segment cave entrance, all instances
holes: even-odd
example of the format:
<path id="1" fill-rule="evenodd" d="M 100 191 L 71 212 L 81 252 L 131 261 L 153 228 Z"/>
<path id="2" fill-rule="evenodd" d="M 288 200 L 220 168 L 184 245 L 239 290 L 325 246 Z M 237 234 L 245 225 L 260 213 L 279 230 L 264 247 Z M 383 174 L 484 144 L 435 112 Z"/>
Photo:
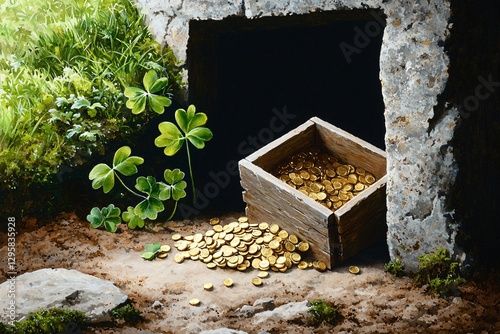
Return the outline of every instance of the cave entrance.
<path id="1" fill-rule="evenodd" d="M 213 211 L 243 211 L 244 207 L 236 162 L 314 116 L 316 116 L 343 129 L 383 149 L 385 132 L 384 117 L 384 107 L 379 76 L 379 59 L 385 22 L 380 12 L 369 10 L 347 10 L 254 19 L 231 17 L 218 21 L 190 21 L 190 30 L 187 54 L 187 62 L 189 81 L 189 102 L 197 105 L 197 110 L 207 113 L 209 118 L 207 126 L 213 130 L 214 137 L 202 151 L 195 152 L 195 166 L 204 166 L 206 173 L 195 172 L 199 194 L 197 209 L 209 209 Z"/>

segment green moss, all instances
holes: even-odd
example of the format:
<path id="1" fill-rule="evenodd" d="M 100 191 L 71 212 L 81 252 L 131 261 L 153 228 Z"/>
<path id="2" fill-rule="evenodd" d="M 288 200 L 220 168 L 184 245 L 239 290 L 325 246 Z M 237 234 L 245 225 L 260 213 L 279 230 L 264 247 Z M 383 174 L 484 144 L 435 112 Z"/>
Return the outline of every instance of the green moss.
<path id="1" fill-rule="evenodd" d="M 60 308 L 53 308 L 48 310 L 42 309 L 29 313 L 25 319 L 12 325 L 0 323 L 0 333 L 11 334 L 46 334 L 67 333 L 69 329 L 73 329 L 73 333 L 77 329 L 82 329 L 88 325 L 89 319 L 84 312 Z"/>
<path id="2" fill-rule="evenodd" d="M 437 248 L 436 252 L 423 255 L 418 258 L 419 262 L 418 268 L 419 270 L 414 278 L 414 283 L 420 286 L 427 285 L 434 293 L 444 297 L 459 293 L 457 287 L 467 281 L 459 276 L 459 266 L 457 262 L 452 261 L 447 250 L 442 248 Z"/>
<path id="3" fill-rule="evenodd" d="M 400 260 L 401 259 L 397 259 L 393 260 L 388 263 L 384 264 L 384 270 L 389 273 L 396 277 L 402 276 L 404 273 L 404 266 Z"/>
<path id="4" fill-rule="evenodd" d="M 129 304 L 126 304 L 126 305 L 119 307 L 115 309 L 111 312 L 112 317 L 118 320 L 122 320 L 127 324 L 133 325 L 137 323 L 142 321 L 143 319 L 141 312 Z"/>
<path id="5" fill-rule="evenodd" d="M 323 300 L 313 300 L 310 307 L 309 307 L 308 311 L 311 315 L 311 320 L 314 326 L 318 326 L 325 322 L 331 325 L 335 325 L 339 323 L 343 318 L 340 311 L 339 307 L 332 303 L 327 302 Z"/>

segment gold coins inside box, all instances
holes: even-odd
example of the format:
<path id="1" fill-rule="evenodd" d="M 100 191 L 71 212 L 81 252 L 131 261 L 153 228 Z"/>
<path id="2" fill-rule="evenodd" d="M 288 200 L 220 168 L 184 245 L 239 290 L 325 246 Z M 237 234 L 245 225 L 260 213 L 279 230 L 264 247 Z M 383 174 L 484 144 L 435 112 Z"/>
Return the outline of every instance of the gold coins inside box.
<path id="1" fill-rule="evenodd" d="M 278 166 L 276 170 L 273 174 L 282 181 L 323 205 L 333 211 L 337 210 L 355 196 L 367 188 L 376 181 L 374 175 L 364 170 L 363 168 L 344 163 L 334 156 L 322 151 L 317 147 L 313 146 L 294 155 Z"/>
<path id="2" fill-rule="evenodd" d="M 309 243 L 300 240 L 297 236 L 282 229 L 276 224 L 269 224 L 265 222 L 257 223 L 250 223 L 247 217 L 241 217 L 237 220 L 223 226 L 217 218 L 210 219 L 211 228 L 205 232 L 182 237 L 179 233 L 171 236 L 174 241 L 174 245 L 178 251 L 174 257 L 174 262 L 181 263 L 186 259 L 196 260 L 204 262 L 209 269 L 219 268 L 230 268 L 240 271 L 245 271 L 250 268 L 266 271 L 285 272 L 295 265 L 302 269 L 309 268 L 313 266 L 303 260 L 304 253 L 308 251 L 310 247 Z M 318 270 L 322 271 L 326 270 L 326 265 L 320 261 L 323 265 L 313 267 Z M 261 278 L 266 276 L 258 276 Z"/>

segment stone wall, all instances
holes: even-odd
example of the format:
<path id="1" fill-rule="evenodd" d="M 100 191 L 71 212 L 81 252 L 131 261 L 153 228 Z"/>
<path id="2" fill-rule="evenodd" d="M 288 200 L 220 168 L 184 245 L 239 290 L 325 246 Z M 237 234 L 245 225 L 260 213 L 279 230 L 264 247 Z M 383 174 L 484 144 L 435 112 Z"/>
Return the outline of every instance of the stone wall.
<path id="1" fill-rule="evenodd" d="M 385 106 L 386 148 L 388 158 L 387 211 L 388 234 L 387 239 L 391 259 L 400 258 L 410 272 L 417 270 L 417 256 L 434 251 L 438 247 L 447 248 L 455 258 L 465 260 L 465 254 L 457 245 L 456 241 L 459 225 L 454 217 L 453 205 L 449 205 L 450 193 L 458 172 L 458 168 L 451 143 L 459 116 L 459 109 L 441 101 L 437 109 L 438 98 L 445 88 L 448 78 L 449 59 L 445 51 L 445 44 L 450 31 L 450 2 L 443 0 L 417 1 L 356 0 L 289 0 L 285 1 L 223 0 L 208 1 L 198 0 L 138 0 L 139 5 L 145 13 L 154 36 L 161 42 L 170 46 L 178 59 L 185 64 L 190 20 L 219 20 L 235 15 L 255 19 L 262 17 L 350 9 L 382 10 L 386 17 L 386 25 L 380 57 L 380 77 Z"/>

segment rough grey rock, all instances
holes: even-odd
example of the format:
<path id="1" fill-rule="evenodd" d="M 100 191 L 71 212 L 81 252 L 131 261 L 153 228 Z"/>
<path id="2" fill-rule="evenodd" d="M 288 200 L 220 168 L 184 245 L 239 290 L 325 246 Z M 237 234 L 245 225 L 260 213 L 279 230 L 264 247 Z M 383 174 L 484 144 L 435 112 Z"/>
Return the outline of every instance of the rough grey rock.
<path id="1" fill-rule="evenodd" d="M 245 305 L 235 311 L 234 314 L 235 317 L 244 318 L 249 318 L 253 316 L 256 312 L 256 311 L 254 307 L 249 305 Z"/>
<path id="2" fill-rule="evenodd" d="M 293 302 L 286 304 L 282 305 L 278 307 L 273 310 L 261 312 L 256 314 L 253 318 L 257 324 L 271 320 L 278 320 L 291 321 L 303 319 L 307 316 L 308 310 L 311 304 L 306 300 L 301 302 Z"/>
<path id="3" fill-rule="evenodd" d="M 237 330 L 226 328 L 220 328 L 218 329 L 212 330 L 208 330 L 200 332 L 200 334 L 247 334 L 247 332 Z"/>
<path id="4" fill-rule="evenodd" d="M 272 310 L 276 308 L 276 306 L 273 298 L 263 298 L 256 300 L 253 305 L 254 309 L 255 309 L 255 313 L 263 312 L 264 311 Z"/>
<path id="5" fill-rule="evenodd" d="M 30 312 L 43 308 L 64 307 L 85 312 L 92 322 L 111 321 L 110 311 L 126 301 L 128 297 L 119 290 L 113 283 L 75 270 L 59 269 L 41 269 L 20 275 L 15 280 L 15 301 L 16 309 L 15 320 L 20 320 Z M 9 301 L 8 293 L 10 281 L 0 284 L 0 300 Z M 0 320 L 7 322 L 12 319 L 8 318 L 7 302 L 1 311 Z"/>

